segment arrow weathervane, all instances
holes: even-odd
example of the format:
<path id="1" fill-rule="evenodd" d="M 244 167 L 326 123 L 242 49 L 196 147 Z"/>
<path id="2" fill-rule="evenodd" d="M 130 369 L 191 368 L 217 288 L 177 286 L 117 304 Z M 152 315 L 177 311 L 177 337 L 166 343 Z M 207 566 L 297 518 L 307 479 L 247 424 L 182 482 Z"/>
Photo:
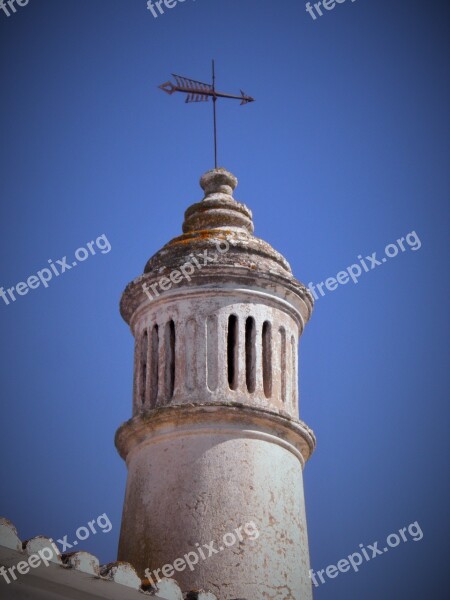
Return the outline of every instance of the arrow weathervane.
<path id="1" fill-rule="evenodd" d="M 212 64 L 212 84 L 197 81 L 176 74 L 172 74 L 175 79 L 176 85 L 169 81 L 158 87 L 170 95 L 176 92 L 187 93 L 185 103 L 208 101 L 210 96 L 213 101 L 214 129 L 214 146 L 215 166 L 217 169 L 217 130 L 216 103 L 218 98 L 236 99 L 241 101 L 241 106 L 254 101 L 254 98 L 248 96 L 241 90 L 240 96 L 218 92 L 215 87 L 215 65 L 213 59 Z"/>

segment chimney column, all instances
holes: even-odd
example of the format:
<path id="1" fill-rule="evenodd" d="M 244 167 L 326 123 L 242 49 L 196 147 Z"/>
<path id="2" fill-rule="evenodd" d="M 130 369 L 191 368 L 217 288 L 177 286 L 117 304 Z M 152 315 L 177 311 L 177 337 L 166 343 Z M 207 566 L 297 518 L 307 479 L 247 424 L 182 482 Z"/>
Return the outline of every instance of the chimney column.
<path id="1" fill-rule="evenodd" d="M 183 234 L 170 242 L 147 263 L 144 274 L 129 284 L 122 298 L 121 311 L 136 340 L 133 415 L 116 433 L 116 446 L 128 465 L 128 476 L 118 557 L 133 564 L 141 576 L 171 576 L 179 582 L 183 590 L 208 589 L 222 600 L 312 600 L 302 471 L 316 444 L 313 432 L 298 418 L 297 351 L 299 339 L 312 311 L 313 301 L 309 291 L 293 277 L 288 262 L 268 244 L 254 236 L 251 210 L 231 197 L 238 180 L 224 169 L 214 169 L 201 178 L 205 199 L 186 210 Z M 153 286 L 160 294 L 148 295 Z"/>

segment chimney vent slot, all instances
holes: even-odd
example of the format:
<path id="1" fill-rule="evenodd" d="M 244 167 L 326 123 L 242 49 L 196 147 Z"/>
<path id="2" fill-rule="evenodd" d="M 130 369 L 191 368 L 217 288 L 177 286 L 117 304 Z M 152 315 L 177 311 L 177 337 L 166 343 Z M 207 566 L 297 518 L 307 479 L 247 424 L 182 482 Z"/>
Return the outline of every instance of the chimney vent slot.
<path id="1" fill-rule="evenodd" d="M 256 387 L 256 329 L 254 317 L 249 317 L 246 319 L 245 334 L 246 369 L 246 383 L 248 392 L 253 393 Z"/>
<path id="2" fill-rule="evenodd" d="M 263 380 L 264 393 L 267 398 L 270 398 L 272 394 L 272 328 L 270 322 L 266 321 L 263 323 L 262 336 L 262 358 Z"/>
<path id="3" fill-rule="evenodd" d="M 165 331 L 165 349 L 166 353 L 165 360 L 165 376 L 166 398 L 168 401 L 173 397 L 175 382 L 175 325 L 173 320 L 171 320 L 166 324 Z"/>
<path id="4" fill-rule="evenodd" d="M 233 390 L 237 390 L 238 374 L 238 320 L 236 315 L 230 315 L 228 321 L 227 346 L 228 381 L 230 389 Z"/>

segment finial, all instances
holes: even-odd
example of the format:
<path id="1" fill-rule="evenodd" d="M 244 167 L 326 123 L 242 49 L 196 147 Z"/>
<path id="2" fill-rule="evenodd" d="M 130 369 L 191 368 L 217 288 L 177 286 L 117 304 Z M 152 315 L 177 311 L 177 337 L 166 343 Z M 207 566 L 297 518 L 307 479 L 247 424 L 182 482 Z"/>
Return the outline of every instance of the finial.
<path id="1" fill-rule="evenodd" d="M 186 233 L 208 229 L 225 228 L 240 228 L 251 234 L 254 230 L 251 211 L 245 205 L 238 202 L 233 198 L 233 193 L 238 183 L 237 178 L 223 167 L 207 171 L 200 179 L 200 184 L 205 193 L 203 200 L 189 207 L 185 213 L 185 220 L 183 224 L 183 232 Z"/>
<path id="2" fill-rule="evenodd" d="M 200 179 L 200 185 L 207 196 L 216 193 L 221 193 L 232 196 L 234 191 L 238 184 L 238 179 L 231 173 L 223 168 L 216 168 L 205 173 Z"/>

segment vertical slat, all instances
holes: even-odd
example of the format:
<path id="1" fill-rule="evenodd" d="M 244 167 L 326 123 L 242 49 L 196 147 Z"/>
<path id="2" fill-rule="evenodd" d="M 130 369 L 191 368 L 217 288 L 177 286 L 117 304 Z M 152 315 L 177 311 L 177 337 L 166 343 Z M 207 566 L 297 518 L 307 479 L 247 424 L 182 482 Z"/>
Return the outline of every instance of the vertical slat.
<path id="1" fill-rule="evenodd" d="M 166 402 L 166 372 L 167 368 L 166 361 L 166 337 L 165 324 L 159 323 L 159 335 L 158 358 L 158 365 L 159 370 L 158 383 L 157 406 L 163 406 Z"/>
<path id="2" fill-rule="evenodd" d="M 226 394 L 229 389 L 228 376 L 228 326 L 228 313 L 224 311 L 217 312 L 217 335 L 218 363 L 217 361 L 218 369 L 218 382 L 217 389 L 225 394 Z"/>
<path id="3" fill-rule="evenodd" d="M 245 317 L 242 313 L 237 315 L 236 336 L 235 358 L 236 370 L 236 382 L 235 389 L 243 394 L 247 394 L 246 373 L 246 321 Z"/>
<path id="4" fill-rule="evenodd" d="M 134 361 L 134 366 L 133 389 L 133 414 L 137 414 L 140 410 L 139 404 L 140 390 L 139 374 L 140 372 L 140 347 L 141 345 L 140 340 L 140 336 L 137 334 L 135 338 Z"/>
<path id="5" fill-rule="evenodd" d="M 159 367 L 160 363 L 159 350 L 159 328 L 157 324 L 154 324 L 151 331 L 150 350 L 150 395 L 149 400 L 150 404 L 150 408 L 154 408 L 156 406 L 158 398 L 159 376 Z"/>
<path id="6" fill-rule="evenodd" d="M 215 315 L 208 315 L 206 322 L 206 358 L 207 380 L 207 386 L 209 390 L 213 392 L 217 389 L 219 381 L 219 359 L 218 336 L 218 317 Z"/>
<path id="7" fill-rule="evenodd" d="M 284 404 L 286 401 L 286 333 L 285 329 L 282 325 L 279 330 L 280 342 L 280 366 L 281 388 L 281 399 Z"/>
<path id="8" fill-rule="evenodd" d="M 197 324 L 194 319 L 190 319 L 186 322 L 184 337 L 184 356 L 185 354 L 184 376 L 185 384 L 187 391 L 192 392 L 195 388 L 197 380 L 197 373 L 196 354 L 198 341 L 197 340 Z"/>
<path id="9" fill-rule="evenodd" d="M 292 382 L 291 386 L 292 388 L 291 392 L 292 398 L 292 405 L 294 412 L 297 408 L 298 404 L 297 400 L 298 394 L 298 389 L 297 366 L 297 355 L 296 340 L 293 334 L 291 337 L 291 350 L 292 366 L 292 370 L 291 374 Z"/>
<path id="10" fill-rule="evenodd" d="M 289 329 L 286 329 L 285 346 L 285 402 L 289 410 L 291 408 L 292 398 L 292 375 L 291 371 L 292 359 L 292 348 L 290 338 L 290 334 Z"/>
<path id="11" fill-rule="evenodd" d="M 141 339 L 140 352 L 140 357 L 139 386 L 139 408 L 142 409 L 145 404 L 147 392 L 147 379 L 148 371 L 147 367 L 148 349 L 148 331 L 146 327 L 142 333 Z"/>

